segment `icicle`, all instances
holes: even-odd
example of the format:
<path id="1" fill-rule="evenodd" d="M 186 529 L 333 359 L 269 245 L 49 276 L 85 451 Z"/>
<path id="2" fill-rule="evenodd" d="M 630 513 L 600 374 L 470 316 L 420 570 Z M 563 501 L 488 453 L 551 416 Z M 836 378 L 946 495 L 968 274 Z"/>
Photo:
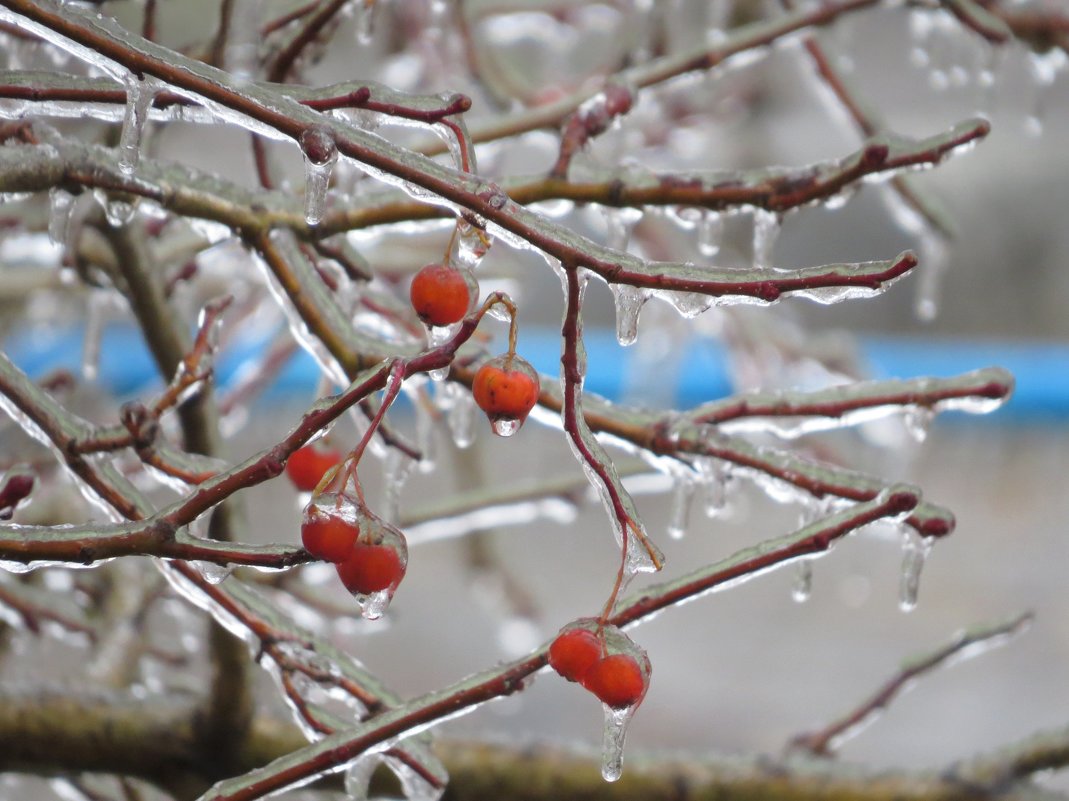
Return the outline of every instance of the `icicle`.
<path id="1" fill-rule="evenodd" d="M 299 143 L 304 155 L 306 183 L 305 194 L 305 222 L 312 227 L 320 222 L 326 209 L 328 188 L 332 172 L 338 158 L 338 152 L 333 133 L 330 129 L 324 126 L 313 126 L 304 130 L 300 136 Z"/>
<path id="2" fill-rule="evenodd" d="M 361 7 L 357 12 L 356 23 L 356 31 L 355 29 L 357 43 L 362 46 L 367 46 L 373 41 L 375 25 L 375 10 L 380 3 L 375 0 L 359 0 Z"/>
<path id="3" fill-rule="evenodd" d="M 719 212 L 711 211 L 706 211 L 698 225 L 697 245 L 700 254 L 707 258 L 715 257 L 720 251 L 724 228 L 723 216 Z"/>
<path id="4" fill-rule="evenodd" d="M 455 384 L 448 384 L 452 389 L 453 396 L 451 405 L 447 412 L 447 421 L 455 445 L 459 448 L 469 448 L 474 441 L 475 433 L 476 407 L 473 396 L 462 386 Z"/>
<path id="5" fill-rule="evenodd" d="M 606 224 L 606 246 L 611 249 L 623 252 L 627 250 L 634 227 L 643 218 L 643 213 L 640 209 L 603 207 L 602 211 Z"/>
<path id="6" fill-rule="evenodd" d="M 90 291 L 87 301 L 86 312 L 86 318 L 81 358 L 81 371 L 83 379 L 87 382 L 95 381 L 98 377 L 102 334 L 107 311 L 111 305 L 113 290 L 109 289 L 95 289 Z"/>
<path id="7" fill-rule="evenodd" d="M 921 321 L 928 322 L 935 319 L 939 310 L 939 299 L 945 271 L 949 261 L 949 251 L 946 241 L 937 233 L 927 233 L 923 238 L 920 247 L 922 257 L 915 289 L 914 314 Z"/>
<path id="8" fill-rule="evenodd" d="M 367 801 L 369 794 L 369 789 L 371 778 L 383 760 L 380 754 L 373 753 L 371 754 L 363 754 L 350 762 L 346 770 L 344 781 L 344 787 L 347 798 L 353 801 Z"/>
<path id="9" fill-rule="evenodd" d="M 680 539 L 685 536 L 689 523 L 691 506 L 696 490 L 696 483 L 692 475 L 680 475 L 675 478 L 672 493 L 667 531 L 668 535 L 674 539 Z"/>
<path id="10" fill-rule="evenodd" d="M 616 312 L 616 337 L 621 346 L 631 346 L 637 339 L 638 320 L 642 308 L 650 296 L 645 289 L 626 284 L 614 283 L 609 285 L 614 297 Z"/>
<path id="11" fill-rule="evenodd" d="M 409 762 L 388 754 L 382 760 L 395 774 L 401 786 L 402 792 L 407 801 L 438 801 L 445 791 L 449 776 L 446 769 L 427 747 L 417 746 L 417 741 L 411 739 L 404 741 L 405 748 L 415 753 L 423 770 L 416 770 Z"/>
<path id="12" fill-rule="evenodd" d="M 601 771 L 603 778 L 609 782 L 615 782 L 622 776 L 623 754 L 628 724 L 633 716 L 635 707 L 616 709 L 604 704 L 604 724 Z"/>
<path id="13" fill-rule="evenodd" d="M 202 561 L 197 561 L 189 563 L 200 576 L 210 584 L 216 585 L 221 583 L 229 577 L 233 571 L 233 565 L 220 565 L 215 563 Z"/>
<path id="14" fill-rule="evenodd" d="M 797 570 L 791 593 L 793 600 L 798 603 L 803 603 L 809 600 L 812 590 L 812 584 L 813 572 L 811 560 L 806 559 L 799 562 L 797 566 Z"/>
<path id="15" fill-rule="evenodd" d="M 135 210 L 134 204 L 125 200 L 112 196 L 100 189 L 94 189 L 93 196 L 102 207 L 109 225 L 115 228 L 123 227 L 132 220 Z"/>
<path id="16" fill-rule="evenodd" d="M 437 464 L 437 454 L 438 448 L 436 432 L 436 414 L 429 406 L 430 401 L 425 396 L 421 397 L 413 396 L 416 419 L 416 438 L 421 457 L 417 466 L 420 473 L 427 474 L 433 472 Z"/>
<path id="17" fill-rule="evenodd" d="M 657 294 L 664 299 L 678 311 L 681 316 L 688 319 L 694 318 L 706 311 L 713 306 L 714 300 L 709 296 L 700 293 L 679 291 L 665 291 Z"/>
<path id="18" fill-rule="evenodd" d="M 755 269 L 768 269 L 772 268 L 775 246 L 780 232 L 781 218 L 777 213 L 754 207 L 752 214 L 753 220 L 753 265 Z"/>
<path id="19" fill-rule="evenodd" d="M 48 235 L 52 244 L 62 247 L 67 246 L 74 203 L 74 196 L 65 190 L 57 187 L 50 190 L 49 195 L 50 203 L 48 225 Z"/>
<path id="20" fill-rule="evenodd" d="M 132 175 L 139 163 L 144 130 L 152 103 L 158 90 L 157 83 L 151 78 L 131 72 L 125 81 L 126 95 L 126 106 L 118 148 L 118 165 L 121 172 L 126 175 Z"/>
<path id="21" fill-rule="evenodd" d="M 902 420 L 906 429 L 914 440 L 919 443 L 924 442 L 928 435 L 931 424 L 935 418 L 936 412 L 934 408 L 926 406 L 914 405 L 905 409 Z"/>
<path id="22" fill-rule="evenodd" d="M 696 463 L 702 487 L 703 508 L 708 518 L 724 517 L 727 511 L 727 487 L 731 477 L 728 463 L 718 459 L 704 459 Z"/>
<path id="23" fill-rule="evenodd" d="M 395 447 L 391 448 L 386 458 L 384 469 L 384 491 L 381 509 L 381 516 L 386 522 L 395 523 L 399 520 L 400 512 L 400 495 L 404 485 L 416 466 L 415 460 Z"/>
<path id="24" fill-rule="evenodd" d="M 456 259 L 464 266 L 473 270 L 477 267 L 492 245 L 493 239 L 487 232 L 460 220 L 457 241 Z"/>
<path id="25" fill-rule="evenodd" d="M 911 530 L 905 534 L 903 546 L 903 558 L 900 577 L 899 594 L 899 607 L 904 612 L 912 611 L 917 606 L 920 578 L 924 564 L 932 546 L 932 538 L 921 538 L 915 531 Z"/>

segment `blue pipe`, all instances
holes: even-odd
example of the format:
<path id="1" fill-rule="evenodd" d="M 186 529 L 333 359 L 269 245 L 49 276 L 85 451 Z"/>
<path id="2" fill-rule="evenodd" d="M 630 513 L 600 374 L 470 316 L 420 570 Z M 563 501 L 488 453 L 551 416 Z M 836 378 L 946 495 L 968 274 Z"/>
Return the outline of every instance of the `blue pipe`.
<path id="1" fill-rule="evenodd" d="M 1069 423 L 1069 343 L 1019 342 L 913 338 L 901 336 L 869 336 L 859 338 L 861 353 L 871 367 L 873 378 L 945 377 L 992 365 L 1004 366 L 1014 374 L 1017 382 L 1014 397 L 994 415 L 998 421 L 1041 425 Z M 689 342 L 679 363 L 686 366 L 670 386 L 664 377 L 655 378 L 652 397 L 682 409 L 729 394 L 732 390 L 725 353 L 714 341 Z M 160 386 L 153 363 L 137 328 L 127 324 L 113 324 L 104 328 L 98 377 L 104 389 L 120 397 L 128 397 Z M 80 371 L 83 329 L 49 327 L 18 331 L 4 342 L 4 351 L 33 378 L 57 369 Z M 634 375 L 634 350 L 619 347 L 611 331 L 590 328 L 585 336 L 588 361 L 587 390 L 615 400 L 636 390 L 642 398 L 651 395 L 641 375 Z M 311 358 L 302 352 L 291 359 L 264 395 L 269 400 L 313 395 L 319 372 Z M 559 369 L 559 334 L 556 330 L 523 328 L 520 353 L 542 372 L 553 374 Z M 224 388 L 231 383 L 240 367 L 263 351 L 268 333 L 246 335 L 228 346 L 216 359 L 216 378 Z"/>

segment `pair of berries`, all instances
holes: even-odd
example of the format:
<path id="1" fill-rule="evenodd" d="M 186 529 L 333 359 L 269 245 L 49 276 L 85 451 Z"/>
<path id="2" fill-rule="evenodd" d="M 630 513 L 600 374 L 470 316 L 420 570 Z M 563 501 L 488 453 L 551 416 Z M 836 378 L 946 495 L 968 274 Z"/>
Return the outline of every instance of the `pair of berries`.
<path id="1" fill-rule="evenodd" d="M 319 496 L 306 508 L 301 528 L 302 544 L 312 556 L 335 564 L 339 578 L 349 592 L 359 596 L 369 596 L 379 593 L 391 596 L 404 577 L 407 564 L 407 545 L 401 532 L 366 509 L 354 506 L 350 499 L 330 493 Z"/>
<path id="2" fill-rule="evenodd" d="M 640 703 L 648 687 L 651 668 L 647 655 L 616 626 L 600 625 L 593 619 L 582 619 L 563 627 L 549 648 L 549 664 L 565 679 L 578 683 L 612 709 L 624 709 L 633 707 Z"/>

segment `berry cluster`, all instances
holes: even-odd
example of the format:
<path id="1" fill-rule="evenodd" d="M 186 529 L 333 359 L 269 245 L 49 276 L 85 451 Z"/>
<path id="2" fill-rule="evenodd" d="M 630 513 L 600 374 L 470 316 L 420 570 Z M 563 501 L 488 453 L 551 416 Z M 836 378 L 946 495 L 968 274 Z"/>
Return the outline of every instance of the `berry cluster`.
<path id="1" fill-rule="evenodd" d="M 646 654 L 617 627 L 600 623 L 594 618 L 576 620 L 561 629 L 549 648 L 549 663 L 563 678 L 580 684 L 605 704 L 614 709 L 624 709 L 636 706 L 640 703 L 648 688 L 651 666 Z"/>
<path id="2" fill-rule="evenodd" d="M 407 547 L 403 533 L 378 518 L 361 503 L 344 494 L 320 493 L 315 496 L 305 509 L 301 529 L 302 545 L 313 557 L 335 564 L 338 575 L 346 589 L 356 597 L 366 617 L 373 618 L 381 615 L 404 576 L 407 563 Z M 291 455 L 286 466 L 287 475 L 299 490 L 309 492 L 315 490 L 328 472 L 341 464 L 343 457 L 340 451 L 313 444 L 300 448 Z"/>

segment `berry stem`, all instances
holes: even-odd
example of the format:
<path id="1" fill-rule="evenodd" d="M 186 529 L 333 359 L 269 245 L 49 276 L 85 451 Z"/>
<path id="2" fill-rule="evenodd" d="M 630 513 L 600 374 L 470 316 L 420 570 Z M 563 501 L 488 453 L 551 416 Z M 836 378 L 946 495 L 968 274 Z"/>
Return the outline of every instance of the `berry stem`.
<path id="1" fill-rule="evenodd" d="M 345 478 L 342 486 L 351 479 L 361 507 L 367 507 L 361 484 L 357 475 L 357 466 L 367 446 L 377 430 L 392 402 L 396 399 L 404 380 L 406 372 L 406 365 L 403 359 L 393 359 L 389 369 L 389 374 L 383 396 L 378 409 L 372 418 L 362 438 L 354 448 L 345 461 Z"/>
<path id="2" fill-rule="evenodd" d="M 451 263 L 452 254 L 460 228 L 460 221 L 458 220 L 455 224 L 447 245 L 443 258 L 443 264 L 448 265 Z"/>

